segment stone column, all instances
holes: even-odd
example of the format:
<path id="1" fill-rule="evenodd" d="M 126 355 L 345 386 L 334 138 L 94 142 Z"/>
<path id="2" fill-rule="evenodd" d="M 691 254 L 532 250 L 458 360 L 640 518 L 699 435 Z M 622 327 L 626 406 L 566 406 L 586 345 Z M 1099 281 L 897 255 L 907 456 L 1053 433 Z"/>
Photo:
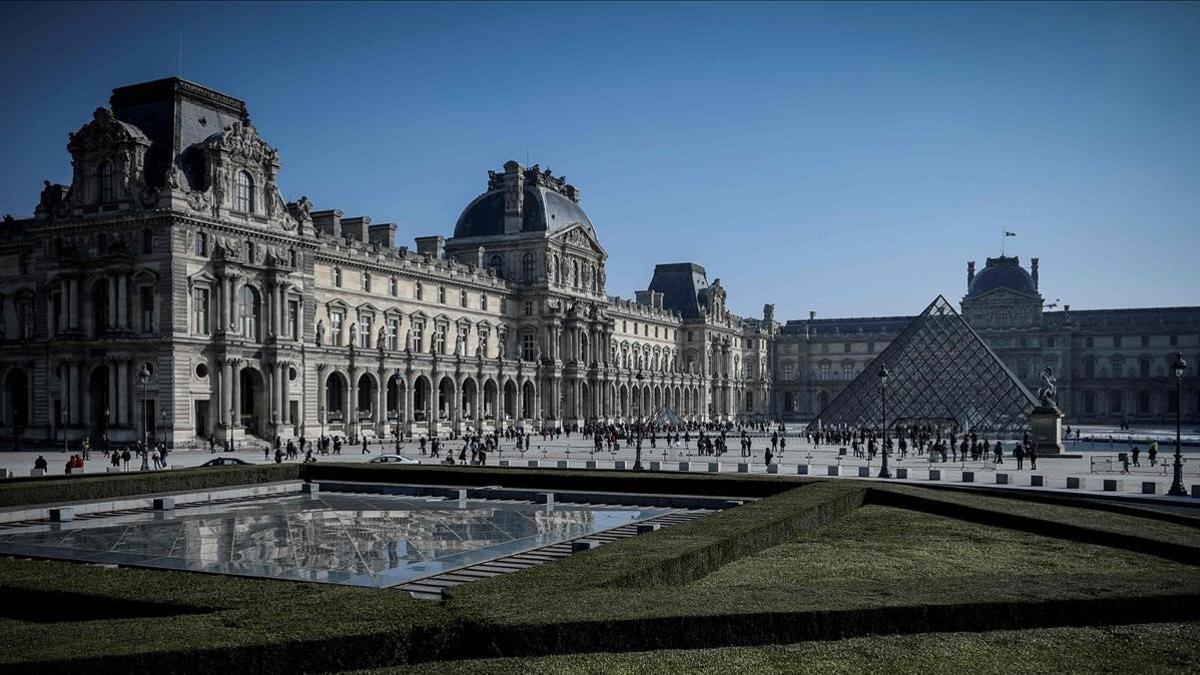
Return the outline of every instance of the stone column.
<path id="1" fill-rule="evenodd" d="M 280 416 L 284 424 L 293 424 L 292 415 L 292 363 L 288 362 L 283 362 L 283 395 L 282 406 Z"/>
<path id="2" fill-rule="evenodd" d="M 515 379 L 516 385 L 516 391 L 514 415 L 514 424 L 524 421 L 523 413 L 524 407 L 523 397 L 524 387 L 523 388 L 524 380 L 520 378 Z"/>
<path id="3" fill-rule="evenodd" d="M 128 283 L 129 279 L 128 275 L 121 274 L 117 278 L 117 301 L 116 324 L 118 328 L 124 329 L 128 329 L 130 326 L 128 319 Z"/>
<path id="4" fill-rule="evenodd" d="M 129 390 L 130 377 L 129 366 L 130 362 L 127 358 L 117 362 L 117 377 L 119 393 L 119 399 L 116 406 L 119 410 L 119 418 L 121 423 L 128 425 L 131 423 L 129 405 Z"/>
<path id="5" fill-rule="evenodd" d="M 230 412 L 232 407 L 233 395 L 233 368 L 232 361 L 228 359 L 219 360 L 219 364 L 221 368 L 220 391 L 218 398 L 218 417 L 222 422 L 223 427 L 228 428 L 232 426 L 233 421 Z"/>
<path id="6" fill-rule="evenodd" d="M 378 383 L 375 415 L 376 429 L 377 433 L 382 437 L 386 437 L 386 427 L 388 422 L 386 405 L 388 384 L 390 377 L 389 372 L 382 363 L 378 370 L 378 374 L 377 379 Z"/>
<path id="7" fill-rule="evenodd" d="M 240 376 L 243 367 L 240 360 L 234 360 L 232 371 L 232 378 L 230 383 L 232 396 L 230 400 L 232 409 L 231 423 L 232 427 L 237 428 L 241 426 L 241 403 Z"/>
<path id="8" fill-rule="evenodd" d="M 79 368 L 80 362 L 76 361 L 70 361 L 67 370 L 68 375 L 67 388 L 70 400 L 68 409 L 71 422 L 76 425 L 82 424 L 80 403 L 81 397 L 80 369 Z"/>
<path id="9" fill-rule="evenodd" d="M 415 378 L 410 374 L 405 379 L 405 386 L 403 407 L 405 424 L 414 422 L 414 396 Z"/>

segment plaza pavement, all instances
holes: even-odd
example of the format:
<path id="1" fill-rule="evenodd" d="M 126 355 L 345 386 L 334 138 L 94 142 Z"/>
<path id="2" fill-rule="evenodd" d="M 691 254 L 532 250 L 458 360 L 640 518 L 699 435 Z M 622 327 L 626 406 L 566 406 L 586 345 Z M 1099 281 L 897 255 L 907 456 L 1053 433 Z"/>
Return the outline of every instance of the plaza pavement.
<path id="1" fill-rule="evenodd" d="M 1067 442 L 1065 457 L 1041 457 L 1035 472 L 1028 461 L 1020 471 L 1010 453 L 1014 443 L 1006 441 L 1004 463 L 997 465 L 989 460 L 929 463 L 928 456 L 890 454 L 889 465 L 895 477 L 899 468 L 907 471 L 907 482 L 919 484 L 947 484 L 1021 490 L 1045 490 L 1063 493 L 1129 497 L 1148 497 L 1200 506 L 1200 497 L 1173 498 L 1164 496 L 1172 481 L 1173 428 L 1168 441 L 1164 430 L 1135 430 L 1127 440 L 1114 429 L 1103 427 L 1083 427 L 1083 436 L 1097 436 L 1101 442 Z M 555 468 L 564 460 L 569 468 L 585 468 L 587 460 L 596 461 L 596 468 L 612 469 L 619 460 L 631 467 L 637 451 L 625 445 L 615 453 L 605 451 L 592 454 L 592 442 L 576 433 L 570 438 L 542 441 L 540 436 L 532 437 L 531 448 L 524 453 L 516 452 L 512 441 L 503 441 L 500 452 L 488 455 L 488 465 L 497 466 L 503 461 L 514 467 L 528 467 L 533 459 L 543 467 Z M 661 438 L 653 449 L 644 441 L 641 461 L 648 471 L 655 461 L 661 471 L 680 471 L 680 462 L 689 462 L 691 472 L 708 472 L 710 463 L 717 463 L 721 473 L 767 474 L 763 451 L 770 446 L 769 436 L 754 436 L 751 457 L 741 457 L 736 436 L 728 439 L 733 448 L 720 457 L 697 456 L 694 437 L 690 448 L 668 448 Z M 859 478 L 862 467 L 873 480 L 880 471 L 879 457 L 872 461 L 839 455 L 837 445 L 811 446 L 801 437 L 789 436 L 786 450 L 775 457 L 779 475 L 797 475 L 802 464 L 811 476 Z M 67 455 L 60 449 L 0 451 L 0 466 L 19 476 L 28 476 L 39 454 L 48 460 L 51 475 L 63 475 Z M 206 449 L 178 449 L 168 457 L 172 467 L 194 467 L 218 456 L 234 456 L 251 463 L 269 462 L 261 449 L 248 449 L 212 454 Z M 1200 495 L 1200 436 L 1193 428 L 1186 436 L 1183 452 L 1185 489 Z M 373 442 L 367 455 L 357 445 L 344 447 L 341 456 L 317 456 L 317 462 L 363 462 L 396 449 L 393 442 Z M 1130 466 L 1130 472 L 1124 475 L 1117 455 L 1135 444 L 1142 448 L 1141 467 Z M 93 451 L 84 473 L 106 473 L 109 466 L 101 452 Z M 440 461 L 419 455 L 418 443 L 401 443 L 401 453 L 429 465 Z M 1159 440 L 1158 465 L 1152 468 L 1146 455 L 1148 437 Z M 443 442 L 443 457 L 450 450 L 457 457 L 462 441 Z M 1031 485 L 1034 476 L 1041 476 L 1042 486 Z M 129 463 L 132 471 L 141 464 L 136 458 Z M 940 477 L 931 481 L 931 469 L 940 472 Z M 1111 445 L 1107 439 L 1110 432 L 1115 436 Z"/>

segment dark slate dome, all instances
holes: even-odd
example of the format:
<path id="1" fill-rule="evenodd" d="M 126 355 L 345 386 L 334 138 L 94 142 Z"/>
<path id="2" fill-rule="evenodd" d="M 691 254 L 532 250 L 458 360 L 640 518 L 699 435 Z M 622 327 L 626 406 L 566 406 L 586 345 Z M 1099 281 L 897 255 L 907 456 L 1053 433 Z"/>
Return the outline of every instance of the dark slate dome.
<path id="1" fill-rule="evenodd" d="M 998 288 L 1006 288 L 1023 294 L 1036 295 L 1038 292 L 1030 273 L 1020 266 L 1018 257 L 1002 257 L 996 258 L 988 258 L 984 269 L 975 276 L 969 287 L 968 296 L 978 296 Z"/>
<path id="2" fill-rule="evenodd" d="M 461 214 L 455 226 L 454 238 L 505 235 L 505 216 L 506 184 L 512 187 L 520 186 L 523 197 L 520 204 L 521 225 L 520 232 L 558 231 L 579 223 L 594 237 L 595 233 L 592 223 L 578 203 L 578 189 L 566 183 L 565 178 L 553 176 L 548 170 L 543 172 L 536 166 L 527 168 L 511 161 L 506 164 L 504 173 L 489 172 L 488 190 L 470 203 Z"/>

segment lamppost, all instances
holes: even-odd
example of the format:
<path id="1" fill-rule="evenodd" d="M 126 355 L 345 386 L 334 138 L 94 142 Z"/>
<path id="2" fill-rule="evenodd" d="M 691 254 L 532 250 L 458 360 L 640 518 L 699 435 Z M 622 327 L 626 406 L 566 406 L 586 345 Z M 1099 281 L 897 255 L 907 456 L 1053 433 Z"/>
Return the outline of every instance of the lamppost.
<path id="1" fill-rule="evenodd" d="M 236 452 L 236 442 L 234 436 L 235 418 L 236 408 L 231 402 L 229 414 L 229 447 L 231 452 Z"/>
<path id="2" fill-rule="evenodd" d="M 394 405 L 396 420 L 395 424 L 394 437 L 395 453 L 399 455 L 400 451 L 401 410 L 402 411 L 400 388 L 399 386 L 401 381 L 402 373 L 401 368 L 395 368 L 395 379 L 396 383 Z"/>
<path id="3" fill-rule="evenodd" d="M 1176 380 L 1177 386 L 1176 419 L 1176 433 L 1175 452 L 1173 470 L 1173 482 L 1168 492 L 1171 496 L 1187 496 L 1183 483 L 1183 474 L 1181 454 L 1181 413 L 1183 405 L 1182 392 L 1182 379 L 1187 365 L 1181 353 L 1177 353 L 1174 361 L 1170 367 Z"/>
<path id="4" fill-rule="evenodd" d="M 884 478 L 890 478 L 892 477 L 888 467 L 888 446 L 887 431 L 886 408 L 886 386 L 889 373 L 885 364 L 883 364 L 878 374 L 881 387 L 882 401 L 882 424 L 883 430 L 882 453 L 882 463 L 880 472 L 877 477 Z"/>
<path id="5" fill-rule="evenodd" d="M 102 432 L 104 441 L 107 446 L 108 432 L 108 424 L 109 416 L 111 411 L 109 407 L 105 406 L 103 413 L 103 419 Z"/>
<path id="6" fill-rule="evenodd" d="M 318 413 L 321 425 L 321 439 L 324 439 L 325 435 L 325 423 L 326 411 L 324 407 L 320 406 L 318 410 Z"/>
<path id="7" fill-rule="evenodd" d="M 138 375 L 142 390 L 142 411 L 143 451 L 148 446 L 148 426 L 146 416 L 147 385 L 150 377 L 150 373 L 147 365 L 143 363 Z"/>
<path id="8" fill-rule="evenodd" d="M 160 409 L 159 419 L 161 423 L 162 433 L 162 437 L 157 439 L 162 443 L 164 447 L 167 447 L 167 440 L 169 424 L 167 412 L 165 409 Z M 157 429 L 156 430 L 156 437 L 159 436 Z"/>

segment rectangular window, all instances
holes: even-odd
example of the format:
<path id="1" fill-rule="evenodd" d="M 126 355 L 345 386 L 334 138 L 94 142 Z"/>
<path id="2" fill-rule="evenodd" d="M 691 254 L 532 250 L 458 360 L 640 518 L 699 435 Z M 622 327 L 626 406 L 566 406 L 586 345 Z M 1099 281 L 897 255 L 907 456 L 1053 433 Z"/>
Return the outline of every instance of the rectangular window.
<path id="1" fill-rule="evenodd" d="M 789 380 L 793 379 L 794 364 L 789 362 L 783 364 L 783 380 Z"/>
<path id="2" fill-rule="evenodd" d="M 293 249 L 289 249 L 289 266 L 293 268 L 297 267 L 297 252 Z"/>
<path id="3" fill-rule="evenodd" d="M 1149 336 L 1144 335 L 1140 337 L 1140 343 L 1142 347 L 1148 347 L 1149 345 Z"/>
<path id="4" fill-rule="evenodd" d="M 820 366 L 820 380 L 826 380 L 830 379 L 831 369 L 830 364 L 826 363 L 822 363 Z"/>
<path id="5" fill-rule="evenodd" d="M 469 328 L 466 325 L 458 326 L 457 340 L 455 348 L 457 350 L 457 345 L 462 343 L 464 351 L 464 356 L 466 355 L 465 351 L 467 343 L 467 336 Z"/>
<path id="6" fill-rule="evenodd" d="M 532 301 L 527 300 L 524 306 L 525 312 L 525 316 L 532 316 L 533 312 L 533 305 Z"/>
<path id="7" fill-rule="evenodd" d="M 399 328 L 399 319 L 392 318 L 387 320 L 387 340 L 386 349 L 394 352 L 397 348 L 397 343 Z"/>
<path id="8" fill-rule="evenodd" d="M 1045 342 L 1047 347 L 1051 348 L 1055 347 L 1055 338 L 1053 337 L 1047 337 Z"/>
<path id="9" fill-rule="evenodd" d="M 446 291 L 445 287 L 438 286 L 438 303 L 442 304 L 446 304 Z"/>
<path id="10" fill-rule="evenodd" d="M 1169 335 L 1169 345 L 1173 347 L 1178 345 L 1178 335 Z"/>
<path id="11" fill-rule="evenodd" d="M 62 328 L 59 321 L 62 311 L 62 298 L 63 296 L 61 292 L 57 292 L 52 295 L 50 313 L 50 317 L 51 332 L 57 334 Z"/>
<path id="12" fill-rule="evenodd" d="M 197 233 L 195 240 L 195 255 L 202 257 L 207 257 L 208 253 L 208 240 L 207 233 L 202 231 Z"/>
<path id="13" fill-rule="evenodd" d="M 425 329 L 425 322 L 421 319 L 414 319 L 411 328 L 412 335 L 411 339 L 412 343 L 410 347 L 411 351 L 419 352 L 423 351 L 423 340 Z"/>
<path id="14" fill-rule="evenodd" d="M 821 346 L 821 350 L 820 348 L 821 353 L 828 353 L 829 351 L 829 344 L 827 343 L 822 343 Z"/>
<path id="15" fill-rule="evenodd" d="M 488 357 L 488 351 L 490 332 L 488 328 L 480 328 L 478 331 L 479 336 L 478 353 L 484 357 Z"/>
<path id="16" fill-rule="evenodd" d="M 522 337 L 522 360 L 527 361 L 534 361 L 536 355 L 535 336 L 532 334 L 527 334 Z"/>
<path id="17" fill-rule="evenodd" d="M 445 354 L 445 342 L 446 324 L 435 324 L 433 348 L 434 353 L 441 354 Z"/>
<path id="18" fill-rule="evenodd" d="M 194 332 L 199 335 L 210 335 L 210 330 L 209 315 L 210 310 L 209 303 L 209 289 L 205 288 L 196 288 L 194 291 Z"/>
<path id="19" fill-rule="evenodd" d="M 688 332 L 687 342 L 693 342 L 694 338 L 694 332 L 690 330 Z"/>
<path id="20" fill-rule="evenodd" d="M 489 301 L 488 300 L 488 296 L 485 294 L 481 294 L 480 305 L 481 310 L 486 311 L 488 310 Z"/>
<path id="21" fill-rule="evenodd" d="M 423 300 L 423 288 L 421 283 L 417 282 L 414 287 L 415 300 Z"/>
<path id="22" fill-rule="evenodd" d="M 332 277 L 334 286 L 340 288 L 342 285 L 342 273 L 339 267 L 334 267 L 332 270 Z"/>
<path id="23" fill-rule="evenodd" d="M 342 337 L 343 313 L 339 311 L 330 312 L 331 336 L 331 341 L 334 346 L 342 346 Z"/>
<path id="24" fill-rule="evenodd" d="M 369 292 L 371 291 L 371 284 L 372 280 L 370 272 L 363 272 L 362 277 L 362 287 L 364 291 Z"/>
<path id="25" fill-rule="evenodd" d="M 852 347 L 851 343 L 844 343 L 844 353 L 849 353 L 852 351 Z"/>
<path id="26" fill-rule="evenodd" d="M 147 286 L 139 287 L 141 326 L 142 333 L 148 333 L 153 331 L 154 297 L 154 291 L 153 287 Z"/>
<path id="27" fill-rule="evenodd" d="M 360 315 L 359 330 L 359 347 L 365 349 L 370 349 L 370 339 L 372 334 L 373 320 L 373 316 L 369 314 Z"/>
<path id="28" fill-rule="evenodd" d="M 1091 337 L 1086 337 L 1085 342 L 1086 348 L 1090 348 L 1089 349 L 1094 347 L 1094 339 Z"/>
<path id="29" fill-rule="evenodd" d="M 292 300 L 287 303 L 288 308 L 287 323 L 287 336 L 294 340 L 300 339 L 299 320 L 299 305 L 298 301 Z"/>
<path id="30" fill-rule="evenodd" d="M 1121 347 L 1121 340 L 1122 340 L 1121 336 L 1114 336 L 1113 339 L 1113 346 L 1116 347 Z"/>
<path id="31" fill-rule="evenodd" d="M 389 294 L 394 297 L 397 295 L 398 286 L 396 278 L 393 277 L 389 279 Z"/>

